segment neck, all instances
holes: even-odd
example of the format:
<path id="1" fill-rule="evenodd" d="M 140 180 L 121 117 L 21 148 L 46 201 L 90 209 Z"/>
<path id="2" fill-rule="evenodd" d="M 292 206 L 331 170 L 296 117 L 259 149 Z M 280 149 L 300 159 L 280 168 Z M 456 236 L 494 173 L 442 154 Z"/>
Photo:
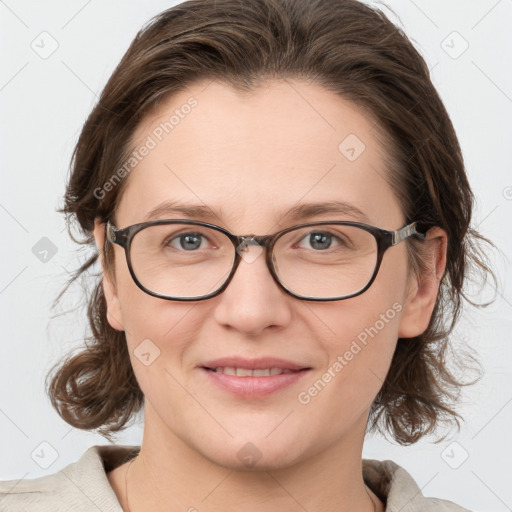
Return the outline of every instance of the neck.
<path id="1" fill-rule="evenodd" d="M 127 481 L 130 512 L 150 509 L 155 512 L 195 511 L 228 512 L 242 509 L 248 512 L 297 509 L 345 512 L 356 510 L 363 512 L 384 511 L 383 506 L 365 485 L 362 476 L 362 448 L 363 436 L 347 436 L 325 452 L 316 454 L 285 468 L 260 470 L 223 467 L 204 457 L 181 440 L 167 432 L 164 438 L 157 434 L 163 430 L 153 429 L 146 425 L 139 455 L 131 465 Z M 126 496 L 122 496 L 126 511 Z"/>

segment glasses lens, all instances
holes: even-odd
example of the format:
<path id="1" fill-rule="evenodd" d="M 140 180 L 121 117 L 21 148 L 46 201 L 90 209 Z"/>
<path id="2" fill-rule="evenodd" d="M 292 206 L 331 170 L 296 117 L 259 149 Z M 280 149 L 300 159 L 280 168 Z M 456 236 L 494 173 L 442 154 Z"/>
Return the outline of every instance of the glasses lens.
<path id="1" fill-rule="evenodd" d="M 274 268 L 283 286 L 297 295 L 315 298 L 331 298 L 354 294 L 363 289 L 371 278 L 376 267 L 378 251 L 377 241 L 373 235 L 364 229 L 353 226 L 323 224 L 295 229 L 285 234 L 277 240 L 273 253 Z"/>
<path id="2" fill-rule="evenodd" d="M 217 230 L 192 224 L 164 224 L 149 226 L 138 232 L 133 238 L 130 250 L 132 268 L 140 284 L 152 292 L 169 297 L 188 298 L 204 296 L 213 292 L 222 286 L 231 271 L 235 257 L 235 249 L 229 238 Z"/>

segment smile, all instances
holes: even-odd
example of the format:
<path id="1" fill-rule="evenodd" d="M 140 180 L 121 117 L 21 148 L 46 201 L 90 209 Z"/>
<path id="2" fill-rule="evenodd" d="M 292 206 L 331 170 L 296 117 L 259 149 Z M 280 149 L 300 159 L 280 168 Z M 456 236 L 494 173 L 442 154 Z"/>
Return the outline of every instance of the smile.
<path id="1" fill-rule="evenodd" d="M 251 376 L 261 377 L 279 375 L 286 373 L 293 373 L 293 371 L 289 369 L 276 368 L 256 369 L 241 368 L 229 367 L 218 367 L 214 368 L 205 368 L 208 370 L 228 375 L 235 375 L 239 377 L 253 377 Z"/>

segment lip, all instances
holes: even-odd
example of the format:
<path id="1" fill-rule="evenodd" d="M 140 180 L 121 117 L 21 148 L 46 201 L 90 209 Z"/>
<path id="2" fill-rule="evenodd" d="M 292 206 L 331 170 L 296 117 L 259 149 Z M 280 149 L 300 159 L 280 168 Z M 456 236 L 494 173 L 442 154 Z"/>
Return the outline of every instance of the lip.
<path id="1" fill-rule="evenodd" d="M 311 368 L 300 365 L 290 361 L 271 357 L 265 357 L 256 359 L 234 358 L 225 358 L 208 361 L 203 364 L 199 368 L 210 382 L 226 392 L 242 398 L 263 398 L 286 388 L 296 383 L 306 375 Z M 255 369 L 278 368 L 292 371 L 284 374 L 265 376 L 243 376 L 229 375 L 212 371 L 218 367 L 229 367 L 249 369 Z"/>

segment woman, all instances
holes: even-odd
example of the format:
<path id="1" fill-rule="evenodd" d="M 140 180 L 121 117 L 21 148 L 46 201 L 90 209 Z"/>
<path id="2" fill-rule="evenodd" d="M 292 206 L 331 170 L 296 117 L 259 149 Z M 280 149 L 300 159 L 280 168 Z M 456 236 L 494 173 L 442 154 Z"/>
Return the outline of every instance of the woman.
<path id="1" fill-rule="evenodd" d="M 65 420 L 77 428 L 98 431 L 108 438 L 144 406 L 144 433 L 141 446 L 93 446 L 77 461 L 51 477 L 2 484 L 2 510 L 91 510 L 128 511 L 285 510 L 387 511 L 467 510 L 451 502 L 425 497 L 410 475 L 392 461 L 361 460 L 365 431 L 389 432 L 400 444 L 412 444 L 447 420 L 458 422 L 452 403 L 461 385 L 444 365 L 444 352 L 460 311 L 464 279 L 472 266 L 490 275 L 477 243 L 486 240 L 470 227 L 473 200 L 453 126 L 430 78 L 425 62 L 404 35 L 382 13 L 354 0 L 193 0 L 163 12 L 141 30 L 113 74 L 83 128 L 76 147 L 63 213 L 77 220 L 88 242 L 99 250 L 77 272 L 75 279 L 100 259 L 102 278 L 88 303 L 92 336 L 87 349 L 63 362 L 48 383 L 51 401 Z"/>

